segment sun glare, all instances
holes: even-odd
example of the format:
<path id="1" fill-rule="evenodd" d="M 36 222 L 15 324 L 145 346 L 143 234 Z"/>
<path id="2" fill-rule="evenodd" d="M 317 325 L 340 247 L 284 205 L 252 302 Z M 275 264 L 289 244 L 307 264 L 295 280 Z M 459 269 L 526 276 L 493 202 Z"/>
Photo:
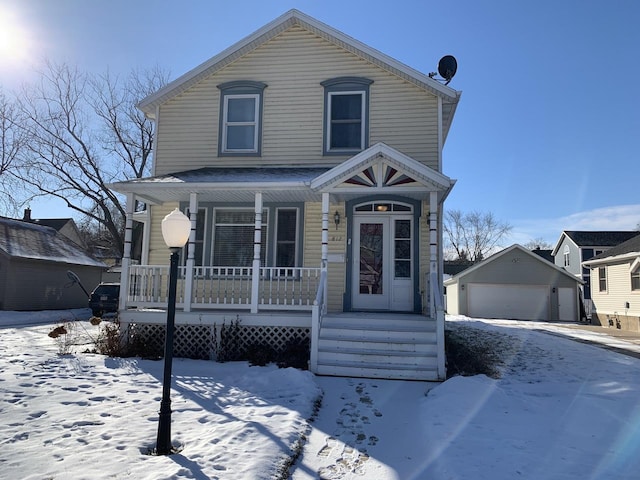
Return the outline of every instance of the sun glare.
<path id="1" fill-rule="evenodd" d="M 28 60 L 30 45 L 28 33 L 25 28 L 21 25 L 18 17 L 15 13 L 0 7 L 0 65 L 8 65 L 21 63 Z"/>

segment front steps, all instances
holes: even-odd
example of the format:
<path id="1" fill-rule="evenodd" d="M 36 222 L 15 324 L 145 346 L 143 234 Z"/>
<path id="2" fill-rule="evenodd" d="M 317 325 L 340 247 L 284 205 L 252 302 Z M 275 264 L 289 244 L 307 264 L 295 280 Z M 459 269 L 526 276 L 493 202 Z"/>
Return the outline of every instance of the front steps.
<path id="1" fill-rule="evenodd" d="M 318 343 L 318 359 L 317 374 L 356 377 L 438 381 L 438 351 L 435 319 L 419 315 L 396 313 L 358 313 L 326 314 L 322 320 Z"/>

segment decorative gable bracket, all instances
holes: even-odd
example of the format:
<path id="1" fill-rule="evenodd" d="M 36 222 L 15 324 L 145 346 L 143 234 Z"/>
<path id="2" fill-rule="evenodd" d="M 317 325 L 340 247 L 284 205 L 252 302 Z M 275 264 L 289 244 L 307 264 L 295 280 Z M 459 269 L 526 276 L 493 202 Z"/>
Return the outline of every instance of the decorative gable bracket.
<path id="1" fill-rule="evenodd" d="M 434 191 L 447 193 L 453 186 L 455 181 L 383 143 L 378 143 L 314 179 L 311 184 L 312 189 L 319 192 L 364 194 L 368 192 L 375 193 L 422 193 Z"/>

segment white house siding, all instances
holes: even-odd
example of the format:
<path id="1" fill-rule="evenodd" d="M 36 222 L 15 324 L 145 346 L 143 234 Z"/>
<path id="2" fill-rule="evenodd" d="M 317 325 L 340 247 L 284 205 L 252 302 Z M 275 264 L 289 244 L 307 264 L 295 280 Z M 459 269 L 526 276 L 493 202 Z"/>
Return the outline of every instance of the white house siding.
<path id="1" fill-rule="evenodd" d="M 453 315 L 458 315 L 460 311 L 459 307 L 458 288 L 458 284 L 456 283 L 446 287 L 446 302 L 445 307 L 448 314 Z"/>
<path id="2" fill-rule="evenodd" d="M 599 292 L 599 271 L 597 267 L 591 270 L 592 288 L 592 299 L 599 322 L 604 326 L 614 326 L 625 330 L 640 331 L 640 292 L 631 292 L 630 267 L 630 262 L 619 263 L 607 265 L 607 291 Z M 613 319 L 613 325 L 609 324 L 609 319 Z M 626 309 L 626 302 L 630 304 Z"/>
<path id="3" fill-rule="evenodd" d="M 346 266 L 344 261 L 338 262 L 338 258 L 346 259 L 345 250 L 346 225 L 344 208 L 344 204 L 331 204 L 329 216 L 328 249 L 329 256 L 328 273 L 328 310 L 332 312 L 341 312 L 343 307 L 343 296 L 345 289 L 345 280 Z M 316 267 L 321 265 L 321 239 L 322 227 L 321 202 L 307 202 L 305 206 L 304 258 L 303 265 L 307 267 Z M 337 230 L 333 218 L 335 211 L 339 212 L 342 220 Z"/>
<path id="4" fill-rule="evenodd" d="M 341 76 L 361 76 L 375 81 L 370 88 L 370 144 L 382 141 L 434 169 L 438 169 L 437 131 L 437 101 L 436 97 L 326 41 L 295 26 L 226 67 L 161 107 L 158 119 L 158 132 L 155 156 L 155 175 L 216 165 L 283 165 L 320 164 L 335 165 L 349 157 L 322 156 L 324 91 L 320 81 Z M 265 82 L 262 139 L 262 155 L 258 157 L 217 157 L 220 92 L 216 85 L 235 80 L 249 80 Z"/>

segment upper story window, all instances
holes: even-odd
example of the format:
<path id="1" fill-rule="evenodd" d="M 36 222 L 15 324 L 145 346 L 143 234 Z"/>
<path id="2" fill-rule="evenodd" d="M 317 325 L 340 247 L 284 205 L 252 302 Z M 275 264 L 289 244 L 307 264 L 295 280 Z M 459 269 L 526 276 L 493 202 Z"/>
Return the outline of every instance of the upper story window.
<path id="1" fill-rule="evenodd" d="M 564 261 L 564 265 L 565 267 L 570 266 L 570 249 L 568 245 L 565 245 L 563 252 Z"/>
<path id="2" fill-rule="evenodd" d="M 352 152 L 358 152 L 368 147 L 369 87 L 373 81 L 365 78 L 355 77 L 339 77 L 321 82 L 325 93 L 324 145 L 323 150 L 324 154 L 342 154 Z"/>
<path id="3" fill-rule="evenodd" d="M 251 81 L 234 81 L 218 85 L 221 92 L 221 99 L 218 155 L 261 155 L 263 93 L 267 84 Z"/>

